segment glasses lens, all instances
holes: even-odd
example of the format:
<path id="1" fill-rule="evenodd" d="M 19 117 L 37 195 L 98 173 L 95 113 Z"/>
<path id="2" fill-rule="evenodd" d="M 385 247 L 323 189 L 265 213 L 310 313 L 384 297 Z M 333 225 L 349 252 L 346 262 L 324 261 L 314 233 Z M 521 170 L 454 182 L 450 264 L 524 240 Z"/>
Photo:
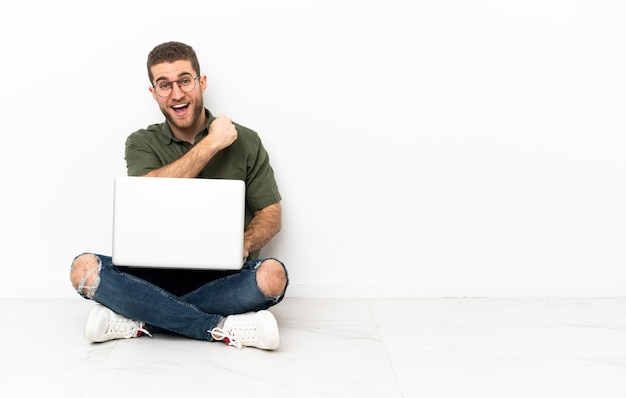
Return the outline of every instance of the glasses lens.
<path id="1" fill-rule="evenodd" d="M 172 83 L 166 82 L 159 82 L 155 87 L 157 94 L 163 97 L 165 97 L 169 96 L 172 90 Z"/>
<path id="2" fill-rule="evenodd" d="M 187 77 L 178 81 L 179 86 L 183 92 L 188 92 L 192 91 L 195 87 L 195 84 L 196 78 Z"/>

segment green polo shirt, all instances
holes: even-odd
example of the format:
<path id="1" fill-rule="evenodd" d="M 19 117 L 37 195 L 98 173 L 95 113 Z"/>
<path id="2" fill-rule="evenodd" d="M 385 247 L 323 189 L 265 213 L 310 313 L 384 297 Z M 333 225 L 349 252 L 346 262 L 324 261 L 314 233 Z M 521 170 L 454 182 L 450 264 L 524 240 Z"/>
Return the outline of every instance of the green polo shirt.
<path id="1" fill-rule="evenodd" d="M 281 198 L 267 152 L 263 146 L 259 136 L 255 131 L 235 123 L 238 135 L 234 143 L 217 153 L 208 163 L 197 177 L 206 178 L 237 179 L 245 182 L 246 190 L 246 227 L 252 218 L 255 211 L 280 201 Z M 127 138 L 125 145 L 125 158 L 127 165 L 127 173 L 131 176 L 141 176 L 170 163 L 176 160 L 194 146 L 189 143 L 178 139 L 174 137 L 167 122 L 159 124 L 154 124 L 133 133 Z M 209 111 L 205 109 L 208 121 L 204 129 L 197 134 L 195 141 L 196 143 L 207 135 L 209 125 L 215 118 Z M 259 251 L 250 254 L 249 259 L 258 258 Z"/>

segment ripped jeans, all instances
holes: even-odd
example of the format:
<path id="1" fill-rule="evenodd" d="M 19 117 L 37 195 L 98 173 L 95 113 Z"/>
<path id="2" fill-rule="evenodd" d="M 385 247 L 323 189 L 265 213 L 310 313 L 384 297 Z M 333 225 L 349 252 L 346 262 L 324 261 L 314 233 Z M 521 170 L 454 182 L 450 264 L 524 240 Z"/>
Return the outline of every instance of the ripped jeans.
<path id="1" fill-rule="evenodd" d="M 95 254 L 99 261 L 99 269 L 93 271 L 98 274 L 85 294 L 85 281 L 90 275 L 83 275 L 83 281 L 77 291 L 83 298 L 92 300 L 105 306 L 124 317 L 145 323 L 145 328 L 151 332 L 168 331 L 196 339 L 214 341 L 209 331 L 214 328 L 228 315 L 266 309 L 280 302 L 284 297 L 284 293 L 277 297 L 267 297 L 259 290 L 256 280 L 256 270 L 266 258 L 246 261 L 241 271 L 213 280 L 184 295 L 177 296 L 158 286 L 136 276 L 113 264 L 110 256 Z"/>

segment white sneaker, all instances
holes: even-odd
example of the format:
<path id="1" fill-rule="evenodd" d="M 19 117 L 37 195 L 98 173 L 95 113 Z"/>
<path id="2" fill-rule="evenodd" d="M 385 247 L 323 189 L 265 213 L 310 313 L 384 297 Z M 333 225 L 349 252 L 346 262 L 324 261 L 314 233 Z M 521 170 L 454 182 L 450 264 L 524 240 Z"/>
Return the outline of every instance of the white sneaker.
<path id="1" fill-rule="evenodd" d="M 277 323 L 272 313 L 266 310 L 261 311 L 227 316 L 222 328 L 215 328 L 209 331 L 215 340 L 221 340 L 240 349 L 244 346 L 249 346 L 267 350 L 273 350 L 278 348 L 280 341 Z"/>
<path id="2" fill-rule="evenodd" d="M 144 333 L 152 336 L 144 327 L 144 323 L 132 320 L 122 317 L 103 305 L 97 304 L 92 309 L 89 314 L 85 327 L 84 334 L 85 339 L 90 342 L 102 342 L 115 339 L 138 337 Z"/>

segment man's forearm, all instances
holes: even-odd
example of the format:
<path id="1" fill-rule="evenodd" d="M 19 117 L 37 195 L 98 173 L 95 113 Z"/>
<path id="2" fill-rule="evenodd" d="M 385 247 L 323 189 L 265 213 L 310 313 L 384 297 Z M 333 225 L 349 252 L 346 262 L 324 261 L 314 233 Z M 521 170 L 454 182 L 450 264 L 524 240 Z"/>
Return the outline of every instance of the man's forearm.
<path id="1" fill-rule="evenodd" d="M 195 178 L 217 152 L 231 145 L 237 138 L 237 131 L 230 118 L 224 115 L 220 115 L 210 124 L 208 134 L 180 158 L 171 163 L 148 173 L 145 176 L 160 177 Z"/>
<path id="2" fill-rule="evenodd" d="M 244 233 L 244 253 L 246 257 L 249 253 L 260 249 L 264 246 L 280 231 L 282 224 L 281 220 L 282 214 L 282 209 L 280 203 L 276 203 L 258 211 L 247 227 Z"/>
<path id="3" fill-rule="evenodd" d="M 196 178 L 201 171 L 215 154 L 217 152 L 201 145 L 197 145 L 191 149 L 178 159 L 173 162 L 162 167 L 151 171 L 144 176 L 150 177 L 162 177 L 185 178 Z"/>

